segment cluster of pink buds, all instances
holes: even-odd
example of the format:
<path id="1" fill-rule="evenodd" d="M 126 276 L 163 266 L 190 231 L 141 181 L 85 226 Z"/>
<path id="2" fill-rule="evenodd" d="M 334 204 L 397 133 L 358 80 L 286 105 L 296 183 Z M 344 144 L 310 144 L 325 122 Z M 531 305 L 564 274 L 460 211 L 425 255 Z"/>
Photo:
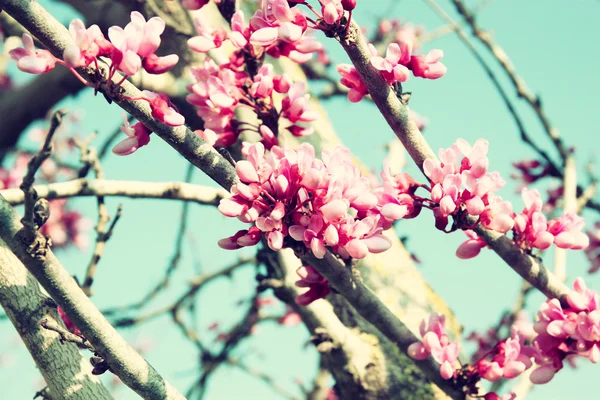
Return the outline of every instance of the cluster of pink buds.
<path id="1" fill-rule="evenodd" d="M 422 337 L 422 341 L 411 344 L 408 349 L 408 355 L 415 360 L 423 360 L 427 358 L 431 355 L 440 365 L 440 374 L 446 380 L 452 378 L 456 369 L 460 347 L 459 343 L 451 341 L 445 332 L 445 315 L 430 314 L 428 324 L 424 319 L 420 326 L 420 333 Z"/>
<path id="2" fill-rule="evenodd" d="M 56 58 L 47 50 L 35 50 L 32 37 L 28 34 L 23 34 L 23 48 L 18 48 L 11 50 L 10 55 L 17 63 L 18 68 L 25 72 L 36 74 L 44 73 L 53 69 L 57 63 L 67 66 L 83 82 L 88 85 L 73 68 L 86 67 L 93 63 L 99 69 L 98 59 L 102 57 L 111 61 L 107 80 L 111 79 L 116 71 L 120 71 L 125 75 L 124 79 L 135 74 L 142 68 L 152 74 L 161 74 L 171 69 L 178 61 L 178 56 L 174 54 L 162 57 L 155 54 L 161 42 L 160 36 L 165 28 L 165 22 L 159 17 L 154 17 L 147 21 L 140 12 L 134 11 L 131 15 L 131 22 L 124 28 L 116 26 L 109 28 L 108 35 L 110 40 L 107 40 L 96 24 L 86 28 L 82 21 L 78 19 L 71 21 L 69 28 L 73 41 L 65 50 L 63 54 L 63 60 Z"/>
<path id="3" fill-rule="evenodd" d="M 562 307 L 558 299 L 551 299 L 542 304 L 538 313 L 538 322 L 535 323 L 534 328 L 538 335 L 533 341 L 534 352 L 533 356 L 538 368 L 532 372 L 530 380 L 534 383 L 539 384 L 548 382 L 554 377 L 555 373 L 563 367 L 563 360 L 570 357 L 586 357 L 593 363 L 600 362 L 600 295 L 587 287 L 582 278 L 577 278 L 574 283 L 574 291 L 567 296 L 568 307 Z"/>
<path id="4" fill-rule="evenodd" d="M 198 113 L 204 120 L 205 130 L 197 133 L 213 145 L 228 147 L 236 142 L 240 133 L 244 131 L 253 131 L 261 135 L 263 146 L 269 149 L 278 143 L 279 126 L 283 119 L 289 121 L 289 125 L 281 127 L 295 136 L 306 136 L 312 134 L 313 128 L 301 125 L 316 120 L 318 116 L 308 108 L 309 97 L 304 83 L 293 83 L 287 74 L 276 75 L 272 64 L 264 64 L 253 77 L 243 69 L 244 60 L 239 53 L 233 53 L 229 63 L 218 66 L 211 60 L 205 61 L 202 67 L 193 68 L 192 72 L 196 82 L 188 87 L 191 93 L 187 98 L 188 102 L 198 107 Z M 236 125 L 233 120 L 235 108 L 242 105 L 252 109 L 262 123 L 258 126 L 247 124 Z M 278 110 L 273 97 L 274 92 L 288 95 L 283 98 L 281 108 Z"/>
<path id="5" fill-rule="evenodd" d="M 390 86 L 394 86 L 398 82 L 402 83 L 407 81 L 410 76 L 411 71 L 414 76 L 429 79 L 437 79 L 441 77 L 445 74 L 447 69 L 440 61 L 444 53 L 440 50 L 432 50 L 426 55 L 412 55 L 413 45 L 410 38 L 405 38 L 406 41 L 390 43 L 387 49 L 385 58 L 380 56 L 373 45 L 369 45 L 372 57 L 370 61 L 372 66 L 378 70 Z M 340 83 L 350 89 L 348 99 L 352 102 L 359 102 L 364 96 L 368 94 L 368 90 L 354 66 L 347 64 L 339 64 L 337 69 L 341 76 Z"/>
<path id="6" fill-rule="evenodd" d="M 304 288 L 308 288 L 308 290 L 295 298 L 295 303 L 301 306 L 306 306 L 314 301 L 325 297 L 330 293 L 330 289 L 327 280 L 320 275 L 315 269 L 309 266 L 301 266 L 296 272 L 300 278 L 295 284 L 297 287 Z"/>
<path id="7" fill-rule="evenodd" d="M 563 306 L 558 299 L 550 299 L 542 304 L 537 315 L 537 322 L 532 326 L 526 317 L 518 316 L 511 328 L 511 337 L 500 341 L 492 346 L 488 339 L 477 336 L 476 340 L 483 339 L 485 352 L 478 351 L 480 358 L 472 365 L 466 365 L 457 370 L 455 366 L 458 352 L 444 333 L 444 318 L 435 314 L 430 317 L 428 327 L 424 319 L 421 325 L 422 341 L 412 344 L 408 351 L 410 356 L 415 359 L 424 359 L 431 354 L 441 365 L 440 373 L 444 379 L 467 377 L 475 384 L 479 377 L 494 382 L 503 378 L 512 380 L 528 369 L 534 368 L 530 376 L 530 381 L 535 384 L 544 384 L 550 381 L 563 366 L 565 359 L 573 366 L 576 357 L 588 358 L 592 363 L 600 363 L 600 295 L 587 287 L 582 278 L 577 278 L 574 283 L 574 290 L 566 296 L 567 306 Z M 495 394 L 475 397 L 481 398 L 500 399 L 513 397 L 500 397 Z M 492 336 L 497 337 L 495 331 Z"/>
<path id="8" fill-rule="evenodd" d="M 518 376 L 527 369 L 529 369 L 532 365 L 530 356 L 527 352 L 523 340 L 519 335 L 516 329 L 514 330 L 511 337 L 497 343 L 492 350 L 478 361 L 474 366 L 479 376 L 494 383 L 501 378 L 512 379 Z"/>
<path id="9" fill-rule="evenodd" d="M 466 212 L 469 216 L 476 217 L 483 226 L 501 233 L 505 233 L 512 229 L 514 223 L 511 215 L 512 205 L 493 193 L 506 183 L 500 176 L 498 172 L 488 172 L 488 166 L 489 162 L 486 156 L 488 149 L 488 142 L 483 139 L 478 139 L 472 148 L 464 139 L 458 139 L 452 148 L 439 150 L 439 161 L 431 159 L 424 160 L 423 168 L 424 172 L 431 181 L 430 199 L 436 222 L 436 227 L 441 230 L 446 230 L 449 215 L 455 217 L 455 226 L 460 213 Z"/>
<path id="10" fill-rule="evenodd" d="M 358 168 L 353 165 L 349 151 L 341 146 L 331 152 L 323 151 L 321 160 L 315 158 L 314 148 L 305 142 L 296 150 L 282 149 L 275 145 L 267 156 L 262 142 L 247 147 L 247 160 L 237 162 L 236 170 L 241 182 L 232 187 L 232 197 L 222 200 L 218 211 L 229 217 L 238 217 L 241 221 L 254 224 L 248 229 L 240 231 L 233 236 L 219 241 L 221 248 L 232 249 L 256 245 L 264 235 L 270 248 L 275 251 L 298 242 L 303 243 L 318 258 L 324 257 L 327 246 L 344 258 L 363 258 L 369 253 L 377 253 L 387 250 L 392 244 L 382 233 L 382 220 L 378 206 L 378 199 L 371 189 L 369 179 L 363 176 Z"/>
<path id="11" fill-rule="evenodd" d="M 314 37 L 306 35 L 308 26 L 306 18 L 299 9 L 291 8 L 286 0 L 266 0 L 250 19 L 249 24 L 246 24 L 243 11 L 239 10 L 233 15 L 231 22 L 231 32 L 228 36 L 226 31 L 222 28 L 213 29 L 202 15 L 197 15 L 194 20 L 197 36 L 189 39 L 188 44 L 193 51 L 204 53 L 221 46 L 226 39 L 230 40 L 234 47 L 243 53 L 255 58 L 260 58 L 264 52 L 275 58 L 285 56 L 296 62 L 301 63 L 308 61 L 314 52 L 321 50 L 322 46 Z"/>
<path id="12" fill-rule="evenodd" d="M 546 217 L 542 212 L 543 204 L 539 193 L 536 189 L 530 190 L 524 187 L 522 191 L 522 196 L 525 206 L 522 212 L 514 217 L 514 241 L 525 249 L 537 248 L 543 250 L 554 244 L 560 248 L 578 250 L 585 249 L 589 244 L 589 239 L 587 235 L 580 230 L 584 227 L 584 219 L 573 213 L 567 213 L 561 216 L 548 221 Z"/>

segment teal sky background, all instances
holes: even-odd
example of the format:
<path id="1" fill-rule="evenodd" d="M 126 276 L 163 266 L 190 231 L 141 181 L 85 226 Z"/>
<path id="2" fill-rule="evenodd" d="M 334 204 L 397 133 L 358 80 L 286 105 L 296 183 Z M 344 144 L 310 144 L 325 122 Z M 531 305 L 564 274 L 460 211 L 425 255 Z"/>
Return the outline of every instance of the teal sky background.
<path id="1" fill-rule="evenodd" d="M 597 51 L 597 40 L 600 36 L 600 2 L 593 0 L 560 1 L 556 0 L 496 0 L 485 6 L 477 21 L 492 32 L 496 41 L 503 47 L 530 88 L 541 96 L 545 110 L 568 144 L 576 147 L 579 183 L 587 184 L 583 168 L 591 159 L 597 162 L 600 146 L 598 101 L 600 61 Z M 403 86 L 412 93 L 411 108 L 430 120 L 424 133 L 434 149 L 449 147 L 459 136 L 471 143 L 481 137 L 490 140 L 490 170 L 498 170 L 508 183 L 501 193 L 519 210 L 523 207 L 514 182 L 509 179 L 513 162 L 535 156 L 519 139 L 515 124 L 486 75 L 456 36 L 451 34 L 427 44 L 421 53 L 436 47 L 443 50 L 448 74 L 435 82 L 412 78 Z M 501 311 L 512 305 L 520 287 L 519 277 L 489 249 L 473 260 L 463 261 L 454 256 L 456 248 L 466 238 L 460 231 L 448 236 L 434 228 L 432 215 L 424 211 L 419 218 L 398 224 L 399 233 L 411 237 L 407 247 L 423 261 L 419 267 L 428 282 L 450 305 L 467 332 L 485 330 L 496 322 Z M 162 276 L 173 251 L 182 204 L 174 201 L 112 199 L 106 200 L 112 215 L 122 202 L 124 213 L 99 265 L 93 300 L 101 308 L 125 305 L 140 299 Z M 308 335 L 303 326 L 281 327 L 270 321 L 261 324 L 258 333 L 240 345 L 234 354 L 275 379 L 277 383 L 300 395 L 295 378 L 310 383 L 318 364 L 315 349 L 305 345 Z M 215 209 L 192 205 L 183 257 L 171 288 L 143 310 L 150 311 L 172 302 L 196 273 L 222 269 L 247 252 L 230 252 L 217 248 L 216 241 L 241 229 L 239 221 L 222 217 Z M 195 351 L 166 316 L 121 333 L 132 343 L 152 343 L 151 350 L 144 354 L 151 364 L 183 393 L 199 374 Z M 325 106 L 344 143 L 368 166 L 380 171 L 386 145 L 394 136 L 372 103 L 349 104 L 343 97 L 326 102 Z M 244 312 L 246 306 L 238 303 L 253 295 L 254 271 L 250 266 L 234 273 L 231 280 L 220 280 L 201 292 L 197 317 L 205 343 L 212 343 L 215 334 L 205 329 L 216 320 L 226 331 Z M 109 156 L 104 164 L 106 179 L 157 181 L 183 180 L 187 162 L 154 135 L 149 145 L 128 157 Z M 0 323 L 0 357 L 11 358 L 0 366 L 0 386 L 5 399 L 29 399 L 42 385 L 40 376 L 10 323 Z M 596 397 L 598 369 L 582 358 L 577 369 L 566 367 L 547 385 L 537 386 L 529 396 L 530 400 L 552 400 Z M 65 100 L 60 106 L 80 112 L 84 116 L 76 131 L 84 135 L 97 130 L 100 144 L 120 123 L 122 110 L 87 91 L 77 97 Z M 281 399 L 264 384 L 235 368 L 221 367 L 210 381 L 206 399 Z M 398 0 L 390 16 L 422 25 L 430 31 L 445 24 L 422 0 Z M 529 133 L 556 158 L 556 153 L 531 110 L 514 96 L 514 90 L 485 49 L 477 45 L 511 95 Z M 361 0 L 354 15 L 361 24 L 374 29 L 376 18 L 388 11 L 389 0 Z M 568 252 L 569 285 L 576 276 L 584 276 L 589 286 L 600 291 L 600 276 L 587 276 L 588 263 L 582 252 Z M 84 251 L 70 250 L 56 253 L 71 273 L 82 276 L 91 255 L 91 247 Z M 95 199 L 76 199 L 71 204 L 96 223 Z M 74 14 L 66 7 L 47 0 L 41 1 L 66 25 Z M 335 41 L 325 41 L 335 62 L 349 62 Z M 124 387 L 117 392 L 118 399 L 134 399 L 138 396 Z M 529 298 L 530 309 L 535 311 L 543 299 L 538 293 Z M 197 170 L 193 182 L 215 185 Z M 599 219 L 597 214 L 585 213 L 588 228 Z M 437 2 L 454 16 L 450 1 L 441 0 Z M 407 170 L 421 180 L 417 168 L 410 164 Z M 552 266 L 552 251 L 543 257 L 546 265 Z M 18 79 L 29 79 L 23 74 L 18 74 Z M 274 315 L 283 309 L 276 305 Z M 90 242 L 96 237 L 90 230 Z"/>

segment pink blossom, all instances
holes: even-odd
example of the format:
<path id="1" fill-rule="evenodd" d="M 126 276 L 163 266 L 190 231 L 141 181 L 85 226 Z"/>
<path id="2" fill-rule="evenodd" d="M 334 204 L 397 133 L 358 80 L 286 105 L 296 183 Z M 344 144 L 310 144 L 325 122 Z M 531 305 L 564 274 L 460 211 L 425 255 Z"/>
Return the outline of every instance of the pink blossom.
<path id="1" fill-rule="evenodd" d="M 272 64 L 265 64 L 259 69 L 254 77 L 254 82 L 250 88 L 249 93 L 253 96 L 259 98 L 267 98 L 271 95 L 274 88 L 274 68 Z"/>
<path id="2" fill-rule="evenodd" d="M 98 58 L 98 56 L 109 55 L 113 48 L 112 43 L 108 42 L 97 25 L 92 25 L 86 29 L 84 23 L 78 19 L 73 19 L 69 26 L 69 31 L 73 39 L 73 43 L 68 46 L 63 53 L 63 57 L 66 64 L 73 68 L 85 67 Z"/>
<path id="3" fill-rule="evenodd" d="M 58 306 L 57 309 L 59 315 L 64 324 L 68 331 L 76 335 L 82 336 L 81 332 L 70 319 L 66 314 L 63 309 L 62 307 Z"/>
<path id="4" fill-rule="evenodd" d="M 180 114 L 176 110 L 166 95 L 152 92 L 145 89 L 142 93 L 144 97 L 141 98 L 149 103 L 152 110 L 152 116 L 158 120 L 170 126 L 179 126 L 185 124 L 185 118 Z"/>
<path id="5" fill-rule="evenodd" d="M 229 38 L 232 43 L 235 47 L 239 49 L 244 48 L 248 44 L 250 37 L 250 32 L 249 28 L 245 23 L 244 14 L 242 10 L 238 10 L 233 14 L 231 21 L 231 33 L 229 34 Z"/>
<path id="6" fill-rule="evenodd" d="M 216 48 L 219 48 L 228 35 L 222 26 L 216 29 L 209 26 L 202 14 L 198 14 L 194 19 L 194 25 L 198 36 L 191 37 L 187 42 L 189 47 L 194 51 L 204 53 Z"/>
<path id="7" fill-rule="evenodd" d="M 426 55 L 415 55 L 411 56 L 410 62 L 407 67 L 412 70 L 415 76 L 430 79 L 437 79 L 443 76 L 447 70 L 446 66 L 439 62 L 443 56 L 443 50 L 432 50 Z"/>
<path id="8" fill-rule="evenodd" d="M 176 56 L 171 56 L 160 58 L 154 54 L 160 45 L 161 41 L 160 36 L 163 32 L 165 28 L 165 22 L 159 17 L 154 17 L 147 21 L 140 12 L 135 11 L 131 13 L 131 22 L 127 24 L 124 28 L 113 26 L 109 28 L 108 35 L 110 40 L 114 46 L 111 58 L 116 68 L 129 76 L 134 75 L 142 66 L 142 59 L 146 57 L 152 57 L 146 63 L 150 68 L 152 73 L 157 73 L 162 70 L 167 71 L 170 64 L 171 68 L 177 61 Z"/>
<path id="9" fill-rule="evenodd" d="M 481 377 L 490 381 L 494 382 L 503 377 L 508 379 L 512 379 L 518 376 L 532 365 L 530 358 L 528 355 L 522 353 L 522 341 L 518 334 L 514 334 L 512 337 L 498 343 L 495 348 L 493 353 L 489 354 L 484 358 L 478 361 L 475 367 L 478 373 Z"/>
<path id="10" fill-rule="evenodd" d="M 173 54 L 166 56 L 162 57 L 152 54 L 142 59 L 142 66 L 148 73 L 153 74 L 161 74 L 166 72 L 170 70 L 178 63 L 179 59 L 177 55 Z"/>
<path id="11" fill-rule="evenodd" d="M 300 279 L 294 284 L 298 287 L 303 288 L 308 288 L 308 290 L 295 298 L 295 302 L 300 306 L 306 306 L 319 299 L 324 298 L 330 293 L 329 286 L 327 280 L 320 275 L 313 267 L 307 266 L 299 267 L 296 272 Z"/>
<path id="12" fill-rule="evenodd" d="M 480 238 L 474 231 L 470 230 L 463 231 L 469 236 L 469 239 L 461 244 L 456 251 L 456 257 L 463 259 L 468 259 L 476 257 L 480 253 L 481 249 L 485 248 L 488 244 Z"/>
<path id="13" fill-rule="evenodd" d="M 396 43 L 390 43 L 386 52 L 386 58 L 379 56 L 374 46 L 368 45 L 373 56 L 370 61 L 373 66 L 380 71 L 388 83 L 388 84 L 392 85 L 397 82 L 406 82 L 409 77 L 409 70 L 405 65 L 410 58 L 410 53 L 402 53 L 400 46 Z"/>
<path id="14" fill-rule="evenodd" d="M 69 209 L 66 199 L 56 199 L 50 201 L 50 217 L 46 223 L 39 229 L 43 235 L 50 236 L 54 248 L 64 248 L 70 244 L 74 244 L 80 249 L 87 246 L 87 239 L 83 233 L 91 228 L 90 221 L 85 218 L 78 212 Z"/>
<path id="15" fill-rule="evenodd" d="M 197 10 L 208 4 L 210 0 L 182 0 L 181 3 L 183 7 L 189 10 Z"/>
<path id="16" fill-rule="evenodd" d="M 305 93 L 306 89 L 306 84 L 303 82 L 298 82 L 293 84 L 288 93 L 287 97 L 283 99 L 281 113 L 281 115 L 293 123 L 300 122 L 311 122 L 317 119 L 317 114 L 308 108 L 308 103 L 310 96 L 309 94 Z"/>
<path id="17" fill-rule="evenodd" d="M 368 94 L 368 90 L 358 72 L 353 65 L 349 64 L 339 64 L 336 68 L 341 75 L 340 83 L 346 87 L 350 89 L 348 96 L 348 101 L 355 103 L 360 101 L 364 96 Z"/>
<path id="18" fill-rule="evenodd" d="M 321 0 L 323 20 L 328 24 L 332 25 L 338 23 L 344 14 L 344 8 L 342 4 L 341 0 Z"/>
<path id="19" fill-rule="evenodd" d="M 150 136 L 151 131 L 144 125 L 140 122 L 138 122 L 131 127 L 125 113 L 123 116 L 124 122 L 124 126 L 120 128 L 122 132 L 129 136 L 114 146 L 112 150 L 114 154 L 123 156 L 131 154 L 141 147 L 147 145 L 150 140 Z"/>
<path id="20" fill-rule="evenodd" d="M 9 54 L 12 59 L 17 62 L 17 66 L 21 71 L 33 74 L 42 74 L 48 72 L 54 68 L 56 63 L 56 60 L 52 54 L 47 50 L 35 50 L 35 48 L 32 36 L 27 33 L 22 34 L 23 48 L 19 47 L 9 51 Z"/>
<path id="21" fill-rule="evenodd" d="M 484 227 L 501 233 L 505 233 L 512 229 L 516 222 L 513 218 L 512 205 L 494 193 L 506 184 L 498 172 L 488 172 L 488 166 L 489 162 L 486 156 L 488 151 L 488 142 L 480 138 L 472 147 L 464 139 L 458 139 L 450 149 L 441 149 L 438 153 L 439 160 L 429 159 L 425 160 L 423 166 L 424 172 L 431 182 L 430 198 L 434 205 L 433 210 L 436 221 L 436 227 L 441 230 L 445 230 L 451 216 L 457 218 L 459 214 L 464 213 L 476 218 Z M 478 254 L 480 249 L 484 247 L 483 243 L 473 238 L 462 244 L 456 254 L 462 258 L 471 258 Z M 461 228 L 470 229 L 469 225 Z"/>
<path id="22" fill-rule="evenodd" d="M 378 210 L 378 198 L 371 190 L 369 181 L 353 164 L 348 150 L 340 147 L 331 152 L 323 151 L 321 160 L 316 159 L 313 147 L 304 142 L 296 151 L 273 146 L 269 154 L 265 155 L 265 146 L 260 142 L 246 147 L 247 160 L 238 161 L 236 171 L 241 182 L 232 187 L 232 197 L 221 201 L 219 209 L 225 216 L 238 217 L 241 221 L 253 223 L 264 236 L 271 249 L 278 250 L 282 248 L 287 237 L 302 243 L 321 259 L 329 247 L 343 257 L 363 258 L 368 253 L 376 253 L 387 250 L 391 243 L 382 233 L 381 219 Z M 246 233 L 241 231 L 219 244 L 223 247 L 231 249 L 256 244 L 258 240 L 246 243 L 239 240 Z"/>
<path id="23" fill-rule="evenodd" d="M 431 355 L 440 365 L 440 375 L 446 380 L 452 378 L 456 369 L 455 365 L 457 364 L 460 347 L 458 342 L 451 342 L 445 332 L 445 316 L 434 313 L 430 315 L 428 324 L 423 320 L 420 326 L 420 332 L 422 337 L 422 341 L 411 344 L 408 349 L 408 354 L 412 359 L 421 360 L 425 359 Z"/>
<path id="24" fill-rule="evenodd" d="M 554 243 L 557 247 L 567 249 L 580 250 L 589 246 L 589 239 L 587 235 L 580 230 L 584 227 L 585 222 L 582 218 L 573 213 L 567 213 L 548 222 L 548 230 L 554 237 Z"/>
<path id="25" fill-rule="evenodd" d="M 534 248 L 545 249 L 552 245 L 555 239 L 554 235 L 548 231 L 548 225 L 546 217 L 541 212 L 543 205 L 539 192 L 535 189 L 531 190 L 524 188 L 522 190 L 522 197 L 525 204 L 523 211 L 514 218 L 515 223 L 514 228 L 515 235 L 514 239 L 516 243 L 525 248 Z M 559 225 L 555 223 L 554 229 L 558 233 L 561 229 Z"/>
<path id="26" fill-rule="evenodd" d="M 291 9 L 287 0 L 262 0 L 261 9 L 257 10 L 250 20 L 250 25 L 252 32 L 250 39 L 251 44 L 265 47 L 273 44 L 279 40 L 292 43 L 299 41 L 307 28 L 307 23 L 306 18 L 299 9 Z"/>

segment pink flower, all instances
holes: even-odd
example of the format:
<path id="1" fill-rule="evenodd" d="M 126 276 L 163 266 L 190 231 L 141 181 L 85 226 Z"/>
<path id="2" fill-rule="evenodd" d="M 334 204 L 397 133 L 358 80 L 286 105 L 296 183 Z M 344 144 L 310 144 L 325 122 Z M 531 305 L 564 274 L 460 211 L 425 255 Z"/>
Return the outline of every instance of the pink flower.
<path id="1" fill-rule="evenodd" d="M 437 79 L 445 75 L 447 69 L 443 64 L 439 62 L 443 56 L 443 51 L 439 50 L 432 50 L 426 55 L 412 55 L 408 68 L 412 70 L 415 76 L 430 79 Z"/>
<path id="2" fill-rule="evenodd" d="M 185 118 L 180 114 L 177 111 L 173 106 L 167 95 L 152 92 L 147 90 L 142 90 L 143 98 L 132 100 L 144 100 L 148 102 L 151 108 L 153 117 L 169 126 L 179 126 L 185 124 Z"/>
<path id="3" fill-rule="evenodd" d="M 268 98 L 271 94 L 274 88 L 274 69 L 272 64 L 265 64 L 259 69 L 254 77 L 254 82 L 250 88 L 249 93 L 253 96 L 259 98 Z"/>
<path id="4" fill-rule="evenodd" d="M 10 50 L 9 54 L 12 59 L 17 62 L 17 66 L 21 71 L 33 74 L 42 74 L 48 72 L 54 68 L 56 63 L 56 60 L 52 54 L 47 50 L 35 50 L 35 48 L 32 36 L 25 32 L 22 37 L 24 48 L 17 48 Z"/>
<path id="5" fill-rule="evenodd" d="M 344 14 L 344 8 L 342 4 L 341 0 L 321 0 L 323 20 L 328 24 L 331 25 L 338 23 Z"/>
<path id="6" fill-rule="evenodd" d="M 518 376 L 524 371 L 532 366 L 532 364 L 529 356 L 522 353 L 522 345 L 521 340 L 518 334 L 514 334 L 512 337 L 498 343 L 495 348 L 495 352 L 480 360 L 475 366 L 480 376 L 485 379 L 494 382 L 503 377 L 508 379 L 512 379 Z"/>
<path id="7" fill-rule="evenodd" d="M 73 43 L 66 48 L 63 54 L 64 61 L 72 68 L 86 67 L 99 56 L 109 55 L 113 48 L 113 44 L 105 39 L 100 29 L 97 25 L 93 25 L 86 29 L 84 23 L 78 19 L 73 19 L 69 26 L 69 31 L 73 39 Z"/>
<path id="8" fill-rule="evenodd" d="M 474 231 L 470 230 L 466 230 L 464 231 L 470 239 L 462 243 L 458 248 L 456 252 L 456 257 L 463 259 L 468 259 L 476 257 L 480 253 L 481 249 L 485 248 L 488 244 L 480 238 Z"/>
<path id="9" fill-rule="evenodd" d="M 573 213 L 567 213 L 548 222 L 548 230 L 554 237 L 554 244 L 560 248 L 578 250 L 585 249 L 589 244 L 589 239 L 587 235 L 580 230 L 584 227 L 585 222 L 582 218 Z"/>
<path id="10" fill-rule="evenodd" d="M 235 47 L 239 49 L 244 48 L 248 44 L 250 37 L 250 32 L 249 28 L 245 23 L 244 14 L 242 10 L 238 10 L 233 14 L 231 21 L 231 33 L 229 34 L 229 38 L 232 43 Z"/>
<path id="11" fill-rule="evenodd" d="M 283 99 L 281 113 L 281 115 L 293 123 L 300 122 L 310 122 L 317 119 L 317 114 L 314 112 L 309 110 L 308 103 L 310 95 L 306 93 L 306 86 L 304 82 L 298 82 L 293 84 L 288 93 L 287 97 Z"/>
<path id="12" fill-rule="evenodd" d="M 441 230 L 445 230 L 449 216 L 456 216 L 464 210 L 470 215 L 477 218 L 486 228 L 505 233 L 513 227 L 512 212 L 512 205 L 493 193 L 504 186 L 505 182 L 497 172 L 488 172 L 488 160 L 486 156 L 488 149 L 488 142 L 483 139 L 478 139 L 472 148 L 464 139 L 458 139 L 452 148 L 442 149 L 438 152 L 439 160 L 428 159 L 424 161 L 423 168 L 424 172 L 432 182 L 431 195 L 431 201 L 439 205 L 433 209 L 436 220 L 436 227 Z M 476 255 L 477 243 L 472 241 L 463 244 L 467 247 L 461 247 L 461 255 L 465 257 Z"/>
<path id="13" fill-rule="evenodd" d="M 543 204 L 539 192 L 535 189 L 531 190 L 523 188 L 522 193 L 522 197 L 525 204 L 524 210 L 519 214 L 515 216 L 514 221 L 515 242 L 521 246 L 527 248 L 534 248 L 545 249 L 551 246 L 554 241 L 554 235 L 548 231 L 547 219 L 541 212 Z"/>
<path id="14" fill-rule="evenodd" d="M 156 54 L 152 54 L 142 59 L 142 66 L 148 73 L 153 74 L 161 74 L 166 72 L 173 68 L 177 64 L 179 60 L 178 56 L 174 54 L 162 57 L 156 55 Z"/>
<path id="15" fill-rule="evenodd" d="M 232 197 L 220 201 L 219 212 L 230 217 L 238 217 L 241 221 L 254 224 L 266 239 L 270 249 L 279 250 L 284 246 L 285 239 L 303 242 L 317 258 L 322 258 L 329 247 L 343 257 L 363 258 L 368 253 L 376 253 L 387 250 L 391 243 L 382 233 L 376 195 L 371 190 L 369 181 L 353 164 L 348 150 L 340 147 L 331 152 L 322 152 L 322 160 L 315 159 L 314 147 L 304 142 L 296 151 L 273 146 L 269 154 L 265 156 L 265 146 L 261 142 L 243 148 L 248 159 L 237 162 L 236 171 L 241 181 L 232 188 Z M 240 232 L 218 244 L 222 247 L 232 249 L 258 243 L 258 239 L 247 242 L 239 241 L 247 232 Z"/>
<path id="16" fill-rule="evenodd" d="M 115 145 L 112 150 L 114 154 L 122 156 L 131 154 L 141 147 L 149 144 L 151 131 L 144 125 L 140 122 L 138 122 L 131 127 L 125 113 L 123 114 L 124 126 L 120 128 L 122 132 L 126 134 L 128 137 Z"/>
<path id="17" fill-rule="evenodd" d="M 392 85 L 397 82 L 406 82 L 409 77 L 409 70 L 405 65 L 410 58 L 410 53 L 402 53 L 400 46 L 396 43 L 391 43 L 388 47 L 386 53 L 386 59 L 379 56 L 374 46 L 370 44 L 369 47 L 373 56 L 370 61 L 373 66 L 380 71 L 388 83 L 388 84 Z"/>
<path id="18" fill-rule="evenodd" d="M 181 3 L 183 7 L 189 10 L 197 10 L 209 3 L 209 0 L 182 0 Z"/>
<path id="19" fill-rule="evenodd" d="M 279 40 L 286 42 L 293 43 L 299 41 L 307 28 L 307 23 L 306 18 L 299 9 L 291 9 L 287 0 L 262 0 L 262 5 L 261 9 L 257 10 L 250 20 L 250 27 L 253 32 L 250 37 L 250 42 L 254 45 L 266 47 L 273 44 Z"/>
<path id="20" fill-rule="evenodd" d="M 336 66 L 337 71 L 342 75 L 342 77 L 339 82 L 346 87 L 350 89 L 348 96 L 348 101 L 355 103 L 360 101 L 364 96 L 368 94 L 368 90 L 358 72 L 353 65 L 349 64 L 340 64 Z"/>
<path id="21" fill-rule="evenodd" d="M 330 289 L 327 280 L 320 275 L 315 269 L 309 266 L 303 266 L 298 268 L 296 272 L 300 278 L 295 284 L 297 287 L 304 288 L 308 288 L 308 290 L 295 298 L 295 302 L 300 306 L 306 306 L 319 299 L 324 298 L 330 293 Z"/>
<path id="22" fill-rule="evenodd" d="M 219 48 L 227 36 L 226 31 L 221 27 L 214 29 L 210 27 L 201 14 L 198 14 L 194 20 L 194 25 L 198 36 L 191 37 L 187 42 L 189 47 L 194 51 L 204 53 L 216 48 Z"/>
<path id="23" fill-rule="evenodd" d="M 424 319 L 420 326 L 420 332 L 423 339 L 421 342 L 416 342 L 410 345 L 408 349 L 408 355 L 412 358 L 418 360 L 423 360 L 431 355 L 440 365 L 440 373 L 443 379 L 449 379 L 453 376 L 456 369 L 455 366 L 458 360 L 458 356 L 460 349 L 458 342 L 451 342 L 445 332 L 445 316 L 433 313 L 430 316 L 428 325 Z"/>
<path id="24" fill-rule="evenodd" d="M 145 64 L 149 66 L 151 73 L 160 73 L 159 71 L 166 71 L 176 63 L 179 58 L 175 55 L 164 57 L 159 57 L 154 54 L 160 45 L 161 41 L 160 36 L 163 32 L 165 28 L 165 22 L 159 17 L 154 17 L 147 21 L 140 12 L 135 11 L 131 13 L 131 22 L 123 28 L 116 26 L 109 27 L 108 35 L 114 47 L 111 56 L 113 63 L 119 70 L 129 76 L 134 75 L 142 66 L 142 59 L 146 57 L 151 57 Z"/>

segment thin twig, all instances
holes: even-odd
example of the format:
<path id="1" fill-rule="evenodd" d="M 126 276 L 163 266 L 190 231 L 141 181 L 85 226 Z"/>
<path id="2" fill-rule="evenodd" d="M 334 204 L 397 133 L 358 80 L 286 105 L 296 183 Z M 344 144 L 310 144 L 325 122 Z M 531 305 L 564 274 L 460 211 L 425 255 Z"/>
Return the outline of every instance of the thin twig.
<path id="1" fill-rule="evenodd" d="M 61 343 L 66 342 L 73 343 L 79 346 L 87 349 L 93 352 L 95 352 L 94 348 L 88 340 L 81 336 L 72 333 L 57 324 L 53 323 L 47 319 L 43 319 L 40 323 L 41 326 L 46 329 L 58 333 L 60 338 Z"/>
<path id="2" fill-rule="evenodd" d="M 32 157 L 28 164 L 26 173 L 20 186 L 24 196 L 25 202 L 25 213 L 22 222 L 27 228 L 31 230 L 39 228 L 35 223 L 34 218 L 34 208 L 35 204 L 38 199 L 38 195 L 33 186 L 35 179 L 35 174 L 45 160 L 51 156 L 52 152 L 52 140 L 56 131 L 62 122 L 62 118 L 67 112 L 63 110 L 58 110 L 51 116 L 51 124 L 45 140 L 41 148 L 37 154 Z"/>
<path id="3" fill-rule="evenodd" d="M 91 289 L 95 276 L 98 264 L 103 254 L 107 242 L 111 237 L 115 227 L 122 215 L 123 206 L 120 204 L 113 220 L 108 229 L 109 230 L 104 231 L 104 227 L 100 226 L 100 222 L 98 223 L 96 244 L 92 258 L 87 268 L 82 289 L 89 297 L 94 293 Z"/>

